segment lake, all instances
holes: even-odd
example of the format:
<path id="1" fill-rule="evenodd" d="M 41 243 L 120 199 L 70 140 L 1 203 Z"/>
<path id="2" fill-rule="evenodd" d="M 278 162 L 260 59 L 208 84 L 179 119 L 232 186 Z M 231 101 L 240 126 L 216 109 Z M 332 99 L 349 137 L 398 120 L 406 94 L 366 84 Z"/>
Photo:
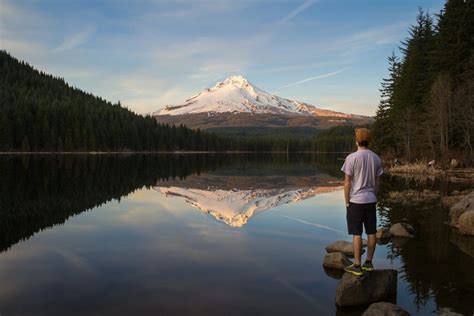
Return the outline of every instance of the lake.
<path id="1" fill-rule="evenodd" d="M 322 267 L 326 245 L 338 239 L 351 240 L 347 234 L 340 167 L 346 154 L 321 155 L 247 154 L 162 155 L 110 155 L 0 156 L 2 175 L 0 186 L 0 310 L 1 316 L 18 315 L 334 315 L 358 314 L 336 309 L 334 295 L 339 275 Z M 378 208 L 379 227 L 406 220 L 416 228 L 416 237 L 403 243 L 389 243 L 377 246 L 374 262 L 376 268 L 391 268 L 399 270 L 397 304 L 415 315 L 432 315 L 443 307 L 468 316 L 474 312 L 474 257 L 468 255 L 474 247 L 474 239 L 459 236 L 446 225 L 447 209 L 441 205 L 439 195 L 472 187 L 470 183 L 433 180 L 417 180 L 383 176 Z M 395 199 L 393 192 L 419 194 L 434 192 L 434 196 L 427 200 Z"/>

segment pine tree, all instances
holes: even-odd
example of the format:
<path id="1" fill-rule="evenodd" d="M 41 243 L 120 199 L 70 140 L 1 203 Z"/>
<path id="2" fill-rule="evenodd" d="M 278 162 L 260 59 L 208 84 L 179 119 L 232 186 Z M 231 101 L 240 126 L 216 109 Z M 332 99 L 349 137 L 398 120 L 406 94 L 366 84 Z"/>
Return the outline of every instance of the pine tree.
<path id="1" fill-rule="evenodd" d="M 381 99 L 376 112 L 375 121 L 373 126 L 374 136 L 374 143 L 373 145 L 375 149 L 380 152 L 386 152 L 393 148 L 397 145 L 396 135 L 394 129 L 393 117 L 391 112 L 393 107 L 395 86 L 400 76 L 400 65 L 399 58 L 392 51 L 392 55 L 388 57 L 389 68 L 388 69 L 389 73 L 388 78 L 384 78 L 381 84 Z"/>

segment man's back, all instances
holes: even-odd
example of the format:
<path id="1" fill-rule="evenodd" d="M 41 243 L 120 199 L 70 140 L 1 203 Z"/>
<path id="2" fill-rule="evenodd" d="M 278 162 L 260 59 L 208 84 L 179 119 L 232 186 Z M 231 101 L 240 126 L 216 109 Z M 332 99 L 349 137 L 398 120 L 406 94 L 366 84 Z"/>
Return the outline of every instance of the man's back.
<path id="1" fill-rule="evenodd" d="M 359 149 L 359 150 L 347 156 L 341 170 L 348 175 L 352 177 L 350 195 L 350 202 L 361 204 L 377 202 L 376 195 L 376 177 L 379 177 L 383 172 L 380 157 L 369 149 Z"/>

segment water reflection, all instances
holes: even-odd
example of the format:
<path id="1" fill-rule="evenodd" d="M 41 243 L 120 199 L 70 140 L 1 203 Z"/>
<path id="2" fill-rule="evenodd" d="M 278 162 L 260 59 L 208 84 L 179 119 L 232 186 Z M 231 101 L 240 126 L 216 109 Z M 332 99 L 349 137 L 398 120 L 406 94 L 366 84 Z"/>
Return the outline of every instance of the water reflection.
<path id="1" fill-rule="evenodd" d="M 387 177 L 383 183 L 379 206 L 379 213 L 385 225 L 403 221 L 410 223 L 415 227 L 417 234 L 413 240 L 405 240 L 401 243 L 394 242 L 387 245 L 387 258 L 391 260 L 400 259 L 403 264 L 399 270 L 408 290 L 412 293 L 414 302 L 420 311 L 433 299 L 438 307 L 448 307 L 459 314 L 468 315 L 474 312 L 474 279 L 472 271 L 474 264 L 474 237 L 459 236 L 448 224 L 448 209 L 442 204 L 441 199 L 443 195 L 453 190 L 461 190 L 466 188 L 465 183 L 434 180 L 427 180 L 419 181 L 395 177 L 391 178 Z M 390 198 L 390 192 L 414 192 L 425 198 L 399 199 Z"/>
<path id="2" fill-rule="evenodd" d="M 280 175 L 269 172 L 261 175 L 256 175 L 250 169 L 233 175 L 229 174 L 211 174 L 191 175 L 184 181 L 171 180 L 167 181 L 161 181 L 153 188 L 166 196 L 180 197 L 187 203 L 200 210 L 211 215 L 218 220 L 223 222 L 232 227 L 241 227 L 247 223 L 250 218 L 263 211 L 271 209 L 283 204 L 299 202 L 319 194 L 341 189 L 341 180 L 328 175 L 314 172 L 305 175 L 295 176 L 284 174 Z M 265 170 L 259 169 L 260 174 Z"/>
<path id="3" fill-rule="evenodd" d="M 56 156 L 0 156 L 0 167 L 3 177 L 0 182 L 0 251 L 4 251 L 17 242 L 27 239 L 35 233 L 45 228 L 64 223 L 69 217 L 94 208 L 113 200 L 118 200 L 136 190 L 145 187 L 159 186 L 165 183 L 172 183 L 176 186 L 183 186 L 187 176 L 192 175 L 189 184 L 203 172 L 220 169 L 209 184 L 223 187 L 223 182 L 218 179 L 232 173 L 243 179 L 239 174 L 253 171 L 256 176 L 269 173 L 292 176 L 296 180 L 300 176 L 324 172 L 333 174 L 337 172 L 334 167 L 335 156 L 325 156 L 317 157 L 305 155 L 292 156 L 282 155 L 210 155 L 146 155 L 114 156 L 106 155 L 90 156 L 86 155 Z M 265 183 L 259 180 L 253 188 L 257 188 Z"/>
<path id="4" fill-rule="evenodd" d="M 334 291 L 337 281 L 327 276 L 322 267 L 325 246 L 336 239 L 347 238 L 342 194 L 338 191 L 342 180 L 339 156 L 233 155 L 147 155 L 116 156 L 0 157 L 0 166 L 3 176 L 0 187 L 0 305 L 2 314 L 119 314 L 142 313 L 225 314 L 231 305 L 236 314 L 335 314 Z M 381 226 L 406 220 L 417 229 L 417 237 L 402 244 L 390 243 L 377 247 L 375 262 L 378 268 L 395 268 L 400 272 L 398 303 L 413 314 L 428 315 L 444 306 L 460 313 L 470 315 L 474 310 L 473 240 L 454 234 L 445 223 L 447 214 L 439 199 L 421 202 L 391 199 L 390 192 L 408 190 L 446 192 L 465 189 L 459 184 L 430 181 L 422 182 L 386 177 L 382 182 L 379 210 Z"/>

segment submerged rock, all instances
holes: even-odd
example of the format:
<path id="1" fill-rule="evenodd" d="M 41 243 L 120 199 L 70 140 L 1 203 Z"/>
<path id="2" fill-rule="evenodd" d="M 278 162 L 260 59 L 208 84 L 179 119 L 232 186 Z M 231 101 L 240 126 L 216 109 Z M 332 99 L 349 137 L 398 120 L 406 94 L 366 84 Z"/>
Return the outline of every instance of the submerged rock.
<path id="1" fill-rule="evenodd" d="M 392 301 L 396 298 L 397 286 L 397 271 L 392 269 L 385 270 L 376 270 L 358 277 L 348 273 L 344 274 L 336 289 L 336 306 L 351 306 L 368 305 L 375 302 L 386 301 Z"/>
<path id="2" fill-rule="evenodd" d="M 343 252 L 332 252 L 327 254 L 326 254 L 324 258 L 323 266 L 327 268 L 338 269 L 342 270 L 344 268 L 352 263 Z"/>
<path id="3" fill-rule="evenodd" d="M 352 257 L 354 256 L 354 251 L 352 242 L 350 242 L 342 240 L 337 240 L 326 247 L 326 251 L 329 253 L 337 252 L 341 252 L 346 255 Z M 364 239 L 362 243 L 364 248 L 368 244 L 366 240 L 364 244 Z M 366 250 L 362 249 L 362 253 L 366 252 L 364 251 Z"/>
<path id="4" fill-rule="evenodd" d="M 361 315 L 363 316 L 408 316 L 410 315 L 407 311 L 396 305 L 391 303 L 385 302 L 377 302 L 379 303 L 374 303 L 370 305 L 368 309 Z"/>
<path id="5" fill-rule="evenodd" d="M 440 308 L 438 311 L 438 316 L 462 316 L 462 314 L 457 313 L 453 311 L 449 308 L 445 308 Z"/>
<path id="6" fill-rule="evenodd" d="M 402 237 L 394 237 L 390 239 L 392 244 L 395 248 L 401 248 L 407 243 L 410 238 Z"/>
<path id="7" fill-rule="evenodd" d="M 450 238 L 450 242 L 453 244 L 463 252 L 468 255 L 472 257 L 474 257 L 474 238 L 473 236 L 469 236 L 463 235 L 458 232 L 454 229 L 451 233 Z"/>
<path id="8" fill-rule="evenodd" d="M 411 225 L 404 223 L 399 223 L 392 225 L 389 230 L 389 232 L 392 236 L 397 237 L 401 237 L 410 238 L 414 237 L 414 229 Z"/>
<path id="9" fill-rule="evenodd" d="M 474 211 L 474 191 L 471 192 L 471 193 L 467 195 L 462 198 L 455 204 L 450 208 L 450 224 L 455 227 L 459 227 L 459 220 L 462 214 L 466 213 L 464 212 Z"/>
<path id="10" fill-rule="evenodd" d="M 378 230 L 377 228 L 376 237 L 378 239 L 387 239 L 391 237 L 390 229 L 388 228 L 379 228 Z"/>
<path id="11" fill-rule="evenodd" d="M 327 276 L 328 276 L 335 279 L 340 280 L 345 273 L 345 271 L 340 269 L 328 268 L 327 268 L 323 266 L 323 268 Z"/>

